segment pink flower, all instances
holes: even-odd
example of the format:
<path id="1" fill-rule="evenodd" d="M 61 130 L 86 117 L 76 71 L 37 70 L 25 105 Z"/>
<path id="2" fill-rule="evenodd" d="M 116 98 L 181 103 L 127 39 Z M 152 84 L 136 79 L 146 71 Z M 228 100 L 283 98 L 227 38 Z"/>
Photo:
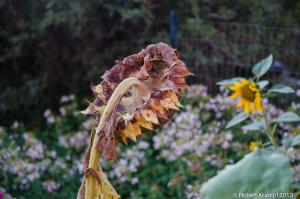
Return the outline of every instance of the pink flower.
<path id="1" fill-rule="evenodd" d="M 46 118 L 52 114 L 51 110 L 49 109 L 47 109 L 44 113 L 44 117 Z"/>
<path id="2" fill-rule="evenodd" d="M 65 116 L 66 115 L 66 111 L 64 107 L 60 107 L 59 111 L 62 116 Z"/>

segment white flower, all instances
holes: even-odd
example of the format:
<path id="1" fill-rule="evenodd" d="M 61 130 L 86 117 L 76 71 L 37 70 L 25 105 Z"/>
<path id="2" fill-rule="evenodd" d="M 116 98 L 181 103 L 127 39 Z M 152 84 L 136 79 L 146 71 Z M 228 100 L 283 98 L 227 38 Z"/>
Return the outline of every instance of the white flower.
<path id="1" fill-rule="evenodd" d="M 60 187 L 60 183 L 50 180 L 43 182 L 43 186 L 46 191 L 50 193 L 56 190 Z"/>
<path id="2" fill-rule="evenodd" d="M 47 117 L 47 122 L 48 124 L 52 124 L 55 123 L 56 120 L 54 116 L 51 116 Z"/>
<path id="3" fill-rule="evenodd" d="M 12 129 L 17 129 L 19 126 L 19 122 L 18 121 L 14 121 L 14 122 L 11 126 Z"/>
<path id="4" fill-rule="evenodd" d="M 135 177 L 131 179 L 131 184 L 134 185 L 138 183 L 139 181 L 137 177 Z"/>

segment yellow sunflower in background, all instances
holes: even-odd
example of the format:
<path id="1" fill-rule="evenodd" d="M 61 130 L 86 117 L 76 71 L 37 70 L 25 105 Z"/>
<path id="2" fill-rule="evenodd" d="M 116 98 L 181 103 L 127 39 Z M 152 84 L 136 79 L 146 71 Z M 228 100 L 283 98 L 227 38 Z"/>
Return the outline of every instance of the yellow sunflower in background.
<path id="1" fill-rule="evenodd" d="M 240 100 L 238 104 L 237 103 L 237 108 L 239 108 L 243 107 L 245 112 L 247 113 L 251 112 L 262 111 L 263 109 L 262 104 L 262 100 L 260 91 L 255 83 L 248 80 L 242 80 L 228 87 L 233 92 L 231 96 L 230 97 L 231 99 L 235 99 L 239 98 Z"/>
<path id="2" fill-rule="evenodd" d="M 259 144 L 257 142 L 253 141 L 251 143 L 250 141 L 249 150 L 252 151 L 253 151 L 257 148 L 259 148 Z"/>

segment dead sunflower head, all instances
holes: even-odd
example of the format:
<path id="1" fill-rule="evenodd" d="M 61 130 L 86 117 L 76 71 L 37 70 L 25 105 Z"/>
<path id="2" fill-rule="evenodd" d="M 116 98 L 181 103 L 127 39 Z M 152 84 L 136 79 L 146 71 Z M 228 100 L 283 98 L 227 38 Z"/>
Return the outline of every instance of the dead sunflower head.
<path id="1" fill-rule="evenodd" d="M 131 55 L 120 61 L 116 61 L 114 66 L 102 76 L 103 81 L 99 84 L 91 87 L 96 97 L 95 101 L 83 112 L 89 114 L 95 114 L 97 124 L 102 116 L 104 106 L 108 106 L 108 102 L 117 88 L 125 79 L 138 80 L 141 84 L 129 88 L 117 94 L 120 97 L 108 120 L 105 123 L 104 127 L 97 134 L 100 138 L 97 146 L 106 160 L 111 160 L 117 158 L 116 144 L 119 137 L 125 144 L 129 138 L 135 141 L 137 136 L 141 135 L 141 129 L 153 130 L 168 121 L 176 110 L 182 105 L 178 102 L 183 90 L 187 88 L 185 81 L 186 77 L 192 75 L 188 70 L 183 62 L 179 59 L 179 55 L 177 51 L 168 45 L 163 43 L 149 45 L 139 53 Z"/>

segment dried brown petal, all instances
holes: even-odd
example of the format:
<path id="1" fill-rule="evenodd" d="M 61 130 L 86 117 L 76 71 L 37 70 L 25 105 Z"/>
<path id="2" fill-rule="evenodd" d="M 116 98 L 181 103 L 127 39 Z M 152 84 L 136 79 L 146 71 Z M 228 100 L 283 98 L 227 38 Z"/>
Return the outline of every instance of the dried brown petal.
<path id="1" fill-rule="evenodd" d="M 188 71 L 186 67 L 177 65 L 173 67 L 168 75 L 172 77 L 185 77 L 193 75 L 192 73 Z"/>

